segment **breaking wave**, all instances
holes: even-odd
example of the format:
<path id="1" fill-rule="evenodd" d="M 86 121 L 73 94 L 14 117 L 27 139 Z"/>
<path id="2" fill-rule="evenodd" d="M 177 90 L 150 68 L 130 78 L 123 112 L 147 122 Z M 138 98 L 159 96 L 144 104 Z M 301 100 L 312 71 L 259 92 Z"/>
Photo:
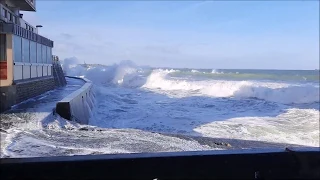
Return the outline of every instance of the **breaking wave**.
<path id="1" fill-rule="evenodd" d="M 213 74 L 224 74 L 224 72 L 214 69 L 210 72 Z"/>
<path id="2" fill-rule="evenodd" d="M 168 79 L 167 76 L 169 73 L 176 72 L 173 70 L 165 70 L 157 69 L 152 72 L 148 77 L 146 83 L 142 86 L 150 89 L 154 89 L 166 91 L 188 91 L 194 95 L 199 95 L 215 97 L 225 97 L 248 98 L 253 98 L 264 99 L 264 100 L 282 103 L 306 103 L 319 102 L 319 88 L 311 85 L 292 85 L 281 83 L 259 83 L 251 81 L 230 81 L 216 80 L 196 81 L 192 81 L 176 79 Z"/>
<path id="3" fill-rule="evenodd" d="M 210 79 L 198 81 L 187 79 L 176 78 L 169 75 L 180 72 L 180 70 L 141 68 L 130 61 L 123 61 L 118 64 L 115 64 L 111 66 L 105 66 L 85 67 L 82 65 L 70 66 L 65 70 L 68 75 L 85 77 L 97 84 L 110 85 L 115 85 L 134 88 L 142 88 L 170 95 L 187 96 L 229 97 L 232 98 L 253 98 L 282 103 L 286 104 L 295 103 L 308 103 L 319 102 L 319 86 L 309 85 L 302 85 L 274 82 L 259 82 L 244 80 L 240 81 L 220 80 L 216 80 Z"/>

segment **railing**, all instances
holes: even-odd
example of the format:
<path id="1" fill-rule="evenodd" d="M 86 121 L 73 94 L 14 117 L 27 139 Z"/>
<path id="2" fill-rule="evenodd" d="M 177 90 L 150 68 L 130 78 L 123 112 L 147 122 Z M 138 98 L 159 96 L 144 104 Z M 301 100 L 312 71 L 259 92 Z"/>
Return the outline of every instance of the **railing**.
<path id="1" fill-rule="evenodd" d="M 20 17 L 15 14 L 9 9 L 3 5 L 1 3 L 0 5 L 0 19 L 8 23 L 12 23 L 20 25 L 19 24 L 21 23 L 19 23 L 19 19 Z"/>
<path id="2" fill-rule="evenodd" d="M 35 33 L 20 26 L 16 24 L 1 23 L 0 21 L 0 32 L 8 33 L 12 33 L 15 35 L 31 40 L 44 45 L 51 47 L 53 47 L 53 41 L 52 41 L 49 39 Z"/>
<path id="3" fill-rule="evenodd" d="M 307 148 L 303 149 L 299 148 L 273 149 L 266 149 L 223 150 L 207 151 L 154 153 L 126 154 L 95 155 L 48 157 L 0 159 L 1 179 L 150 179 L 219 179 L 320 179 L 320 155 L 319 148 Z"/>
<path id="4" fill-rule="evenodd" d="M 36 32 L 36 28 L 34 27 L 30 24 L 25 21 L 25 20 L 21 18 L 6 7 L 4 5 L 0 4 L 0 19 L 6 22 L 7 23 L 12 23 L 20 26 L 32 32 Z"/>

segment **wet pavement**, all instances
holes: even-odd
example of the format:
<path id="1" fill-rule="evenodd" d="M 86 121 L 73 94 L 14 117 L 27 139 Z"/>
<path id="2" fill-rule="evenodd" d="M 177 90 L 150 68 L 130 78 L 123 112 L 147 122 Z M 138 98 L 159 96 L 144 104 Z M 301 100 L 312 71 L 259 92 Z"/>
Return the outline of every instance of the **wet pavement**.
<path id="1" fill-rule="evenodd" d="M 2 113 L 0 116 L 1 121 L 0 124 L 0 131 L 4 131 L 9 128 L 16 127 L 22 124 L 28 123 L 35 120 L 42 120 L 51 115 L 56 105 L 56 102 L 61 100 L 68 95 L 80 88 L 84 83 L 82 80 L 70 78 L 66 78 L 68 84 L 64 87 L 60 87 L 25 101 L 12 107 L 12 109 Z"/>

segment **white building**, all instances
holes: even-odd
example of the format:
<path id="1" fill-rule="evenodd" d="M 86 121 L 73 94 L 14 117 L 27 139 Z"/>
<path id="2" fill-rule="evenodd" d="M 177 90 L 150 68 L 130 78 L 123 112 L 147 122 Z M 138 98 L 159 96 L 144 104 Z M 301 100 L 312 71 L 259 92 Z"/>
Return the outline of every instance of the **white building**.
<path id="1" fill-rule="evenodd" d="M 30 24 L 24 20 L 21 11 L 36 11 L 36 0 L 0 0 L 0 73 L 0 87 L 8 86 L 23 81 L 33 79 L 37 79 L 45 77 L 52 76 L 52 55 L 53 41 L 50 40 L 42 36 L 37 33 L 37 28 Z"/>

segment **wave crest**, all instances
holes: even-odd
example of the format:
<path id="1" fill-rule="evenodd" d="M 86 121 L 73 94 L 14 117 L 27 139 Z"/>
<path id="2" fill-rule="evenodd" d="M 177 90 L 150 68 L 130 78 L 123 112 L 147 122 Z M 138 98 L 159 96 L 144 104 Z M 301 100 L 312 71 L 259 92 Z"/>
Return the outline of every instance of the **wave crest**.
<path id="1" fill-rule="evenodd" d="M 118 64 L 115 64 L 111 66 L 104 66 L 86 67 L 79 65 L 71 65 L 70 62 L 65 70 L 68 76 L 83 76 L 93 81 L 94 83 L 103 85 L 110 84 L 133 88 L 142 88 L 173 96 L 177 96 L 181 97 L 192 96 L 223 97 L 238 98 L 255 98 L 275 102 L 288 104 L 293 103 L 306 103 L 319 102 L 319 87 L 310 85 L 292 85 L 284 83 L 272 83 L 248 81 L 209 80 L 193 81 L 189 79 L 175 78 L 171 76 L 167 76 L 171 73 L 181 72 L 179 70 L 169 69 L 144 69 L 135 65 L 132 61 L 123 61 Z"/>
<path id="2" fill-rule="evenodd" d="M 163 92 L 171 95 L 173 90 L 176 96 L 178 90 L 180 93 L 177 95 L 188 96 L 199 96 L 222 97 L 245 98 L 254 98 L 261 99 L 269 101 L 283 103 L 287 104 L 294 103 L 306 103 L 319 102 L 319 88 L 311 85 L 303 86 L 293 85 L 277 83 L 258 83 L 250 81 L 227 81 L 219 80 L 197 81 L 191 81 L 179 79 L 169 79 L 166 75 L 176 71 L 162 70 L 157 69 L 152 72 L 149 76 L 146 82 L 142 87 L 149 89 Z"/>

